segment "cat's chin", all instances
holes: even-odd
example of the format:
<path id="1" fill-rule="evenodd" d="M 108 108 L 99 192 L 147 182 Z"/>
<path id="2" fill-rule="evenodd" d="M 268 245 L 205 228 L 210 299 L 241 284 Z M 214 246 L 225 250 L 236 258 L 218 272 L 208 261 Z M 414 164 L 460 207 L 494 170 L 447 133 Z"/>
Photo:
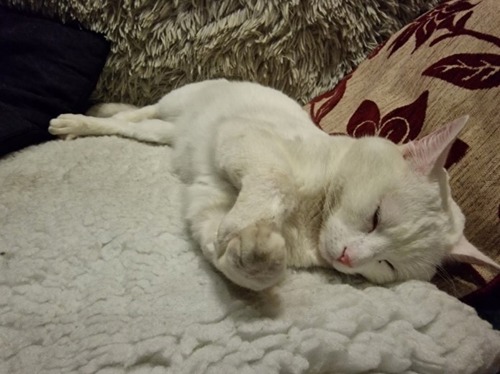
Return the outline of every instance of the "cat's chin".
<path id="1" fill-rule="evenodd" d="M 396 281 L 394 275 L 387 273 L 374 269 L 370 269 L 369 266 L 365 265 L 358 267 L 354 266 L 350 267 L 343 264 L 337 261 L 331 261 L 330 263 L 333 268 L 338 271 L 345 274 L 351 275 L 355 275 L 360 276 L 372 283 L 377 284 L 384 284 Z"/>
<path id="2" fill-rule="evenodd" d="M 351 267 L 344 265 L 341 263 L 335 260 L 330 260 L 332 261 L 328 261 L 331 266 L 336 270 L 343 273 L 352 275 L 357 274 L 359 274 L 358 268 L 357 270 L 356 267 Z"/>

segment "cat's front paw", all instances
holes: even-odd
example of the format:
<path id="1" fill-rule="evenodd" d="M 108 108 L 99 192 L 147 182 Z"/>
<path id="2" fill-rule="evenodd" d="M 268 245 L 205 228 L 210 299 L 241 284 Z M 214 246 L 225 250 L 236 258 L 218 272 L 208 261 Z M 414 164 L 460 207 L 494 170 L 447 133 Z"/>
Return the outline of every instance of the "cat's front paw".
<path id="1" fill-rule="evenodd" d="M 62 114 L 56 118 L 52 119 L 49 126 L 48 131 L 52 134 L 68 140 L 76 138 L 80 136 L 91 135 L 93 131 L 90 124 L 88 122 L 88 117 L 78 114 Z"/>
<path id="2" fill-rule="evenodd" d="M 286 268 L 286 249 L 284 237 L 279 233 L 271 222 L 262 221 L 251 225 L 241 230 L 229 240 L 225 251 L 219 259 L 219 268 L 227 277 L 237 284 L 243 287 L 258 291 L 268 288 L 276 284 L 284 277 Z"/>

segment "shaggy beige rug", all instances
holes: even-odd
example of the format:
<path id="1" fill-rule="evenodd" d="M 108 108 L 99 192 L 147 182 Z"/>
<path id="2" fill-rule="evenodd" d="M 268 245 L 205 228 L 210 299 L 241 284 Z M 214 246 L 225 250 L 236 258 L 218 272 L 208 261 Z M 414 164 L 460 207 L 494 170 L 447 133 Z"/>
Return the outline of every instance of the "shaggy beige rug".
<path id="1" fill-rule="evenodd" d="M 314 96 L 330 88 L 344 75 L 359 63 L 371 49 L 418 15 L 437 4 L 438 0 L 327 0 L 294 1 L 271 0 L 223 0 L 219 1 L 191 0 L 160 1 L 154 0 L 0 0 L 2 4 L 43 14 L 66 22 L 76 20 L 86 28 L 102 33 L 112 42 L 112 51 L 93 97 L 96 101 L 121 101 L 141 105 L 157 99 L 172 89 L 190 82 L 217 77 L 224 77 L 256 81 L 279 89 L 304 103 Z"/>

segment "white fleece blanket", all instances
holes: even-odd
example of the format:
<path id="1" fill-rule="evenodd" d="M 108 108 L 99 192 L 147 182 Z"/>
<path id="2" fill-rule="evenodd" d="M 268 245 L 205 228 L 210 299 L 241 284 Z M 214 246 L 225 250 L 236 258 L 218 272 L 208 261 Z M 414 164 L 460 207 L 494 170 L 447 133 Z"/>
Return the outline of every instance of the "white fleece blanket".
<path id="1" fill-rule="evenodd" d="M 110 137 L 81 139 L 70 142 L 57 141 L 34 147 L 0 161 L 0 373 L 241 373 L 494 373 L 500 365 L 500 334 L 468 307 L 427 283 L 414 281 L 391 287 L 362 287 L 342 284 L 334 273 L 291 272 L 283 285 L 268 294 L 257 295 L 232 286 L 210 267 L 190 240 L 183 223 L 180 199 L 182 187 L 169 166 L 170 149 Z"/>

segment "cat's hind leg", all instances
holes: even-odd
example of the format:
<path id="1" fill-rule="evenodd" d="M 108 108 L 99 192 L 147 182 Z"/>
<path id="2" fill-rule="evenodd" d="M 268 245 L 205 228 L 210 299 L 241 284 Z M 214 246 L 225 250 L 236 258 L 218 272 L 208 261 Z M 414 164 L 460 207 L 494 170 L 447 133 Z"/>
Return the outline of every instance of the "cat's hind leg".
<path id="1" fill-rule="evenodd" d="M 137 122 L 129 121 L 122 118 L 116 118 L 120 114 L 125 114 L 129 112 L 123 112 L 108 118 L 93 117 L 77 114 L 64 114 L 50 121 L 49 132 L 54 135 L 71 139 L 83 136 L 93 136 L 116 135 L 141 141 L 162 144 L 171 144 L 174 136 L 174 124 L 157 119 L 144 119 Z M 136 119 L 145 114 L 150 113 L 146 110 L 137 114 L 132 114 L 130 118 L 134 115 Z M 144 108 L 132 111 L 132 113 L 137 112 Z"/>
<path id="2" fill-rule="evenodd" d="M 111 117 L 119 113 L 129 111 L 140 109 L 133 105 L 121 103 L 100 103 L 94 105 L 90 108 L 89 108 L 85 114 L 87 116 L 106 118 Z"/>
<path id="3" fill-rule="evenodd" d="M 117 113 L 112 117 L 114 118 L 122 120 L 129 122 L 139 122 L 150 119 L 160 119 L 159 114 L 159 104 L 154 104 L 143 107 L 135 109 L 123 111 Z"/>

